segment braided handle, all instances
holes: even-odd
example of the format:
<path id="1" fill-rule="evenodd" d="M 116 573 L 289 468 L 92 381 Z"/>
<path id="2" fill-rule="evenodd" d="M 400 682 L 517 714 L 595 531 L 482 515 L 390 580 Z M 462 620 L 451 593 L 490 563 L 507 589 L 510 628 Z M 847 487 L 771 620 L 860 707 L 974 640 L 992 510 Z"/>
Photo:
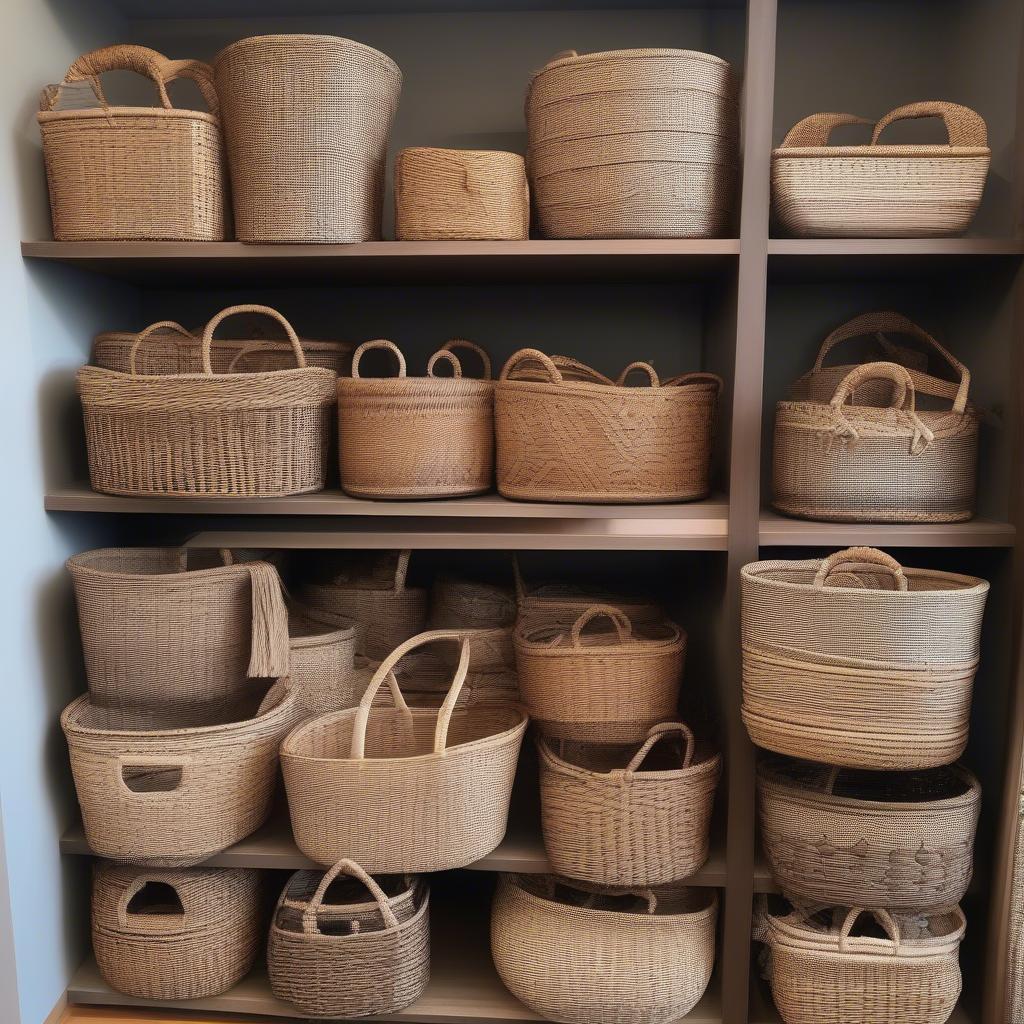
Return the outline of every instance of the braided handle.
<path id="1" fill-rule="evenodd" d="M 440 351 L 450 351 L 454 349 L 461 348 L 474 352 L 480 360 L 483 370 L 483 375 L 482 379 L 488 381 L 492 379 L 492 364 L 489 356 L 483 348 L 471 341 L 461 338 L 456 338 L 448 340 L 442 347 Z"/>
<path id="2" fill-rule="evenodd" d="M 597 617 L 607 617 L 614 624 L 620 643 L 626 640 L 632 635 L 632 626 L 628 617 L 619 609 L 610 605 L 597 604 L 590 607 L 581 614 L 572 626 L 570 634 L 572 645 L 578 649 L 581 645 L 581 635 L 583 628 Z"/>
<path id="3" fill-rule="evenodd" d="M 988 148 L 987 128 L 984 119 L 972 109 L 959 104 L 943 101 L 922 101 L 901 106 L 884 115 L 877 123 L 873 132 L 871 144 L 877 146 L 880 135 L 885 128 L 896 121 L 934 117 L 940 118 L 946 127 L 950 147 Z"/>
<path id="4" fill-rule="evenodd" d="M 868 547 L 852 547 L 835 553 L 822 561 L 814 581 L 814 587 L 820 589 L 824 587 L 829 577 L 843 565 L 860 564 L 867 564 L 881 568 L 891 573 L 900 592 L 906 592 L 909 586 L 902 567 L 898 561 L 883 551 Z"/>
<path id="5" fill-rule="evenodd" d="M 371 894 L 378 905 L 386 930 L 396 930 L 399 926 L 399 922 L 391 906 L 388 898 L 376 881 L 359 865 L 350 859 L 342 859 L 332 866 L 323 876 L 313 896 L 309 901 L 303 911 L 303 932 L 307 935 L 319 934 L 317 915 L 322 908 L 327 891 L 339 874 L 345 874 L 361 882 Z"/>
<path id="6" fill-rule="evenodd" d="M 898 955 L 901 941 L 899 928 L 892 916 L 887 910 L 881 909 L 866 910 L 865 908 L 855 907 L 849 910 L 842 924 L 839 935 L 839 952 L 846 952 L 848 939 L 855 923 L 863 913 L 870 913 L 886 933 L 891 944 L 891 955 Z"/>
<path id="7" fill-rule="evenodd" d="M 651 364 L 643 361 L 635 361 L 626 366 L 622 371 L 616 381 L 617 386 L 623 386 L 630 373 L 634 371 L 638 371 L 646 373 L 651 387 L 660 387 L 660 382 L 659 377 Z"/>
<path id="8" fill-rule="evenodd" d="M 856 115 L 844 113 L 815 113 L 803 119 L 791 128 L 782 142 L 782 148 L 813 147 L 823 147 L 828 145 L 832 131 L 838 127 L 850 125 L 872 125 L 871 121 Z"/>
<path id="9" fill-rule="evenodd" d="M 664 738 L 677 734 L 681 735 L 684 740 L 684 750 L 681 768 L 685 769 L 691 766 L 695 745 L 694 732 L 683 722 L 664 722 L 651 727 L 643 744 L 637 751 L 626 767 L 624 774 L 629 777 L 638 769 L 655 745 Z"/>
<path id="10" fill-rule="evenodd" d="M 208 376 L 214 375 L 211 359 L 211 348 L 215 329 L 228 317 L 246 313 L 263 315 L 275 320 L 283 327 L 293 350 L 298 368 L 305 368 L 307 364 L 304 351 L 296 333 L 287 319 L 279 312 L 271 307 L 257 304 L 243 304 L 226 308 L 214 315 L 205 327 L 202 339 L 202 351 L 203 373 Z"/>
<path id="11" fill-rule="evenodd" d="M 438 361 L 445 361 L 449 363 L 452 368 L 454 378 L 462 378 L 462 369 L 460 361 L 453 352 L 445 350 L 439 350 L 431 356 L 427 366 L 427 373 L 429 377 L 435 377 L 434 369 Z"/>
<path id="12" fill-rule="evenodd" d="M 187 79 L 193 81 L 197 86 L 206 103 L 210 113 L 215 117 L 220 118 L 220 105 L 214 82 L 214 73 L 211 66 L 201 61 L 191 59 L 171 60 L 164 58 L 161 68 L 163 81 L 168 84 L 179 79 Z"/>
<path id="13" fill-rule="evenodd" d="M 358 347 L 353 355 L 351 373 L 352 378 L 359 378 L 358 368 L 362 357 L 365 352 L 376 349 L 384 349 L 390 352 L 395 356 L 398 367 L 398 378 L 406 377 L 407 366 L 404 355 L 395 343 L 386 339 L 376 339 L 363 343 Z"/>
<path id="14" fill-rule="evenodd" d="M 501 372 L 499 379 L 503 381 L 509 379 L 514 369 L 522 363 L 529 361 L 535 363 L 539 363 L 547 375 L 549 382 L 553 384 L 563 382 L 562 374 L 551 358 L 538 350 L 530 348 L 524 348 L 513 354 L 505 364 Z"/>
<path id="15" fill-rule="evenodd" d="M 159 321 L 149 326 L 137 335 L 129 353 L 129 373 L 133 376 L 137 375 L 136 364 L 136 358 L 138 349 L 144 341 L 158 330 L 170 330 L 194 342 L 195 338 L 188 330 L 178 323 L 173 321 Z"/>

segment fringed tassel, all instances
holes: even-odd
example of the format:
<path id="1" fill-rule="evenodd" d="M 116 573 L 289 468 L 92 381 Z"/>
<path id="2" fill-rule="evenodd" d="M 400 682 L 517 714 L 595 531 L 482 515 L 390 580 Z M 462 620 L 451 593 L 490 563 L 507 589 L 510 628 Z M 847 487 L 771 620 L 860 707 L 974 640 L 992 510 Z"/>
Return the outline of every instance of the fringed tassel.
<path id="1" fill-rule="evenodd" d="M 248 675 L 254 678 L 283 678 L 289 674 L 289 639 L 287 611 L 282 592 L 282 585 L 276 569 L 268 563 L 254 562 L 246 566 L 251 576 L 252 606 L 251 653 Z"/>

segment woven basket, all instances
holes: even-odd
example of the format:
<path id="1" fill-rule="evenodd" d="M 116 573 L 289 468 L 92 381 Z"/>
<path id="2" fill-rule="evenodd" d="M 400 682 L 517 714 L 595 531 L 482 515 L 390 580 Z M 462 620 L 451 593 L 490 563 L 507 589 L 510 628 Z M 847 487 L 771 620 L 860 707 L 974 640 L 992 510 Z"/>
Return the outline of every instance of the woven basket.
<path id="1" fill-rule="evenodd" d="M 1007 975 L 1008 982 L 1007 986 L 1008 1022 L 1024 1021 L 1024 795 L 1022 795 L 1019 807 L 1019 821 L 1016 838 L 1010 909 Z"/>
<path id="2" fill-rule="evenodd" d="M 759 814 L 764 847 L 776 879 L 789 900 L 807 905 L 842 903 L 870 908 L 925 910 L 954 906 L 964 897 L 972 876 L 974 840 L 981 798 L 980 784 L 970 772 L 958 766 L 914 773 L 841 772 L 838 768 L 766 757 L 758 771 Z"/>
<path id="3" fill-rule="evenodd" d="M 241 39 L 221 51 L 215 59 L 216 84 L 222 102 L 237 238 L 244 242 L 346 243 L 380 238 L 386 153 L 403 77 L 397 65 L 383 53 L 350 39 L 326 35 L 266 35 Z"/>
<path id="4" fill-rule="evenodd" d="M 491 852 L 504 837 L 512 785 L 527 717 L 519 708 L 492 704 L 455 709 L 471 657 L 469 643 L 451 631 L 435 631 L 415 637 L 399 646 L 378 668 L 357 709 L 324 716 L 294 730 L 282 744 L 281 757 L 296 845 L 317 864 L 332 864 L 345 852 L 374 872 L 400 871 L 427 872 L 464 867 Z M 439 710 L 408 708 L 392 672 L 406 653 L 434 641 L 459 642 L 461 658 L 448 694 Z M 394 706 L 373 708 L 375 696 L 386 678 Z"/>
<path id="5" fill-rule="evenodd" d="M 715 924 L 719 896 L 713 891 L 674 886 L 623 894 L 604 893 L 601 889 L 547 875 L 501 875 L 491 915 L 491 950 L 497 971 L 510 992 L 542 1017 L 565 1024 L 668 1024 L 684 1017 L 700 1000 L 710 980 L 715 956 Z"/>
<path id="6" fill-rule="evenodd" d="M 235 986 L 250 970 L 263 940 L 261 873 L 255 870 L 210 868 L 179 870 L 149 869 L 95 861 L 92 888 L 92 942 L 98 968 L 105 982 L 114 990 L 142 1000 L 190 1000 L 218 995 Z"/>
<path id="7" fill-rule="evenodd" d="M 779 753 L 853 768 L 912 770 L 947 765 L 962 755 L 967 740 L 973 681 L 978 664 L 981 624 L 989 583 L 973 577 L 925 569 L 905 569 L 883 552 L 868 548 L 851 548 L 821 560 L 753 562 L 742 568 L 743 718 L 754 744 Z"/>
<path id="8" fill-rule="evenodd" d="M 653 368 L 641 362 L 629 365 L 614 385 L 568 380 L 555 362 L 537 350 L 523 348 L 506 363 L 495 389 L 495 420 L 498 490 L 503 496 L 516 499 L 559 502 L 632 503 L 697 500 L 710 492 L 710 458 L 716 404 L 722 381 L 710 374 L 692 374 L 661 384 Z M 627 375 L 636 368 L 650 377 L 650 387 L 625 387 Z"/>
<path id="9" fill-rule="evenodd" d="M 532 78 L 525 101 L 529 149 L 527 162 L 538 225 L 545 236 L 554 238 L 677 237 L 707 237 L 721 234 L 729 228 L 735 208 L 737 175 L 737 103 L 730 64 L 710 54 L 674 49 L 636 49 L 577 55 L 574 50 L 557 56 Z"/>
<path id="10" fill-rule="evenodd" d="M 464 627 L 491 628 L 510 627 L 514 625 L 517 612 L 516 596 L 511 586 L 450 575 L 441 575 L 435 578 L 431 591 L 430 608 L 430 623 L 433 628 L 455 628 Z"/>
<path id="11" fill-rule="evenodd" d="M 289 611 L 290 660 L 290 685 L 295 689 L 297 704 L 306 711 L 321 714 L 357 706 L 370 677 L 355 670 L 355 657 L 359 627 L 351 620 L 292 602 Z"/>
<path id="12" fill-rule="evenodd" d="M 493 482 L 494 442 L 493 407 L 494 386 L 490 380 L 490 361 L 482 349 L 468 341 L 450 341 L 429 359 L 426 378 L 407 378 L 405 357 L 391 341 L 377 340 L 361 344 L 353 357 L 351 378 L 340 378 L 337 385 L 341 482 L 345 492 L 357 497 L 382 498 L 453 497 L 481 493 L 490 489 Z M 398 378 L 368 379 L 359 377 L 360 358 L 367 351 L 383 347 L 395 355 L 399 370 Z M 458 347 L 471 348 L 484 363 L 485 380 L 464 379 L 460 361 L 451 349 Z M 449 363 L 455 376 L 435 377 L 434 368 L 441 361 Z"/>
<path id="13" fill-rule="evenodd" d="M 357 864 L 344 858 L 324 874 L 302 870 L 291 877 L 280 897 L 270 931 L 266 964 L 273 994 L 313 1017 L 358 1018 L 399 1011 L 417 1000 L 426 988 L 430 973 L 429 890 L 423 879 L 405 879 L 396 895 L 391 896 Z M 324 902 L 329 888 L 342 873 L 360 882 L 369 892 L 373 902 L 346 892 L 340 901 Z"/>
<path id="14" fill-rule="evenodd" d="M 38 115 L 49 191 L 54 240 L 61 241 L 102 240 L 158 240 L 205 241 L 225 239 L 226 187 L 219 107 L 210 67 L 196 60 L 170 60 L 154 50 L 139 46 L 117 45 L 96 50 L 77 59 L 67 72 L 62 85 L 44 92 Z M 160 107 L 110 107 L 99 83 L 100 73 L 127 69 L 150 78 L 157 87 Z M 201 91 L 210 112 L 173 109 L 166 86 L 181 77 L 193 80 Z"/>
<path id="15" fill-rule="evenodd" d="M 960 235 L 970 226 L 980 204 L 990 161 L 985 121 L 971 109 L 954 103 L 930 101 L 905 105 L 890 112 L 874 125 L 870 145 L 828 146 L 829 136 L 836 127 L 871 123 L 855 115 L 826 113 L 812 115 L 798 123 L 772 153 L 772 187 L 774 215 L 780 226 L 791 235 L 810 237 L 920 237 Z M 949 145 L 885 145 L 878 142 L 883 129 L 896 121 L 929 117 L 941 117 L 948 135 Z"/>

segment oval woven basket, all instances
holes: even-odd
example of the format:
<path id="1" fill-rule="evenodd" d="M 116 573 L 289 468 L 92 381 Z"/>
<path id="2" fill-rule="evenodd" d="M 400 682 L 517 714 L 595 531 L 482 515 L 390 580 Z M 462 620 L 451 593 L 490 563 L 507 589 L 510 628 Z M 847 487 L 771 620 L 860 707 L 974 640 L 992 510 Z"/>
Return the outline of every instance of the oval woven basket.
<path id="1" fill-rule="evenodd" d="M 430 606 L 430 623 L 433 628 L 455 628 L 464 627 L 491 628 L 510 627 L 514 625 L 517 612 L 516 596 L 512 586 L 454 575 L 440 575 L 435 578 L 431 591 Z"/>
<path id="2" fill-rule="evenodd" d="M 753 562 L 742 568 L 743 719 L 754 744 L 779 753 L 848 767 L 878 770 L 910 770 L 947 765 L 961 756 L 967 741 L 973 682 L 978 663 L 982 620 L 989 584 L 979 578 L 926 569 L 906 569 L 881 550 L 854 547 L 821 560 Z"/>
<path id="3" fill-rule="evenodd" d="M 357 706 L 370 677 L 355 670 L 355 658 L 359 628 L 354 621 L 292 602 L 289 609 L 290 667 L 290 685 L 294 688 L 298 705 L 308 712 L 322 714 Z"/>

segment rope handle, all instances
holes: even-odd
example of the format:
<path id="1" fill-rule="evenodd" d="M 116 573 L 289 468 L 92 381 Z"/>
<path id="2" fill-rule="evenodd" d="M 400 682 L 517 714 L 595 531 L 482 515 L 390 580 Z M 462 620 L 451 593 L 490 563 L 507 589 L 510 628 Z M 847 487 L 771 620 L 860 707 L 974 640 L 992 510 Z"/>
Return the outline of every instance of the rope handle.
<path id="1" fill-rule="evenodd" d="M 870 120 L 852 114 L 823 112 L 809 115 L 792 127 L 783 140 L 781 148 L 811 147 L 816 148 L 828 146 L 832 131 L 838 127 L 853 125 L 874 125 Z"/>
<path id="2" fill-rule="evenodd" d="M 386 339 L 375 339 L 361 344 L 353 355 L 351 373 L 352 378 L 359 378 L 358 366 L 364 353 L 376 349 L 383 349 L 389 351 L 395 356 L 398 367 L 398 378 L 406 378 L 407 366 L 404 355 L 395 343 Z"/>
<path id="3" fill-rule="evenodd" d="M 617 386 L 624 386 L 628 377 L 632 372 L 637 371 L 646 373 L 649 379 L 650 386 L 655 388 L 660 386 L 660 380 L 653 366 L 647 362 L 641 361 L 635 361 L 626 366 L 622 371 L 616 381 Z"/>
<path id="4" fill-rule="evenodd" d="M 527 592 L 525 583 L 517 555 L 512 554 L 512 571 L 517 607 L 521 607 L 525 602 L 527 598 Z"/>
<path id="5" fill-rule="evenodd" d="M 951 147 L 988 148 L 987 128 L 984 119 L 972 109 L 962 105 L 945 101 L 921 101 L 898 107 L 883 116 L 876 124 L 872 136 L 871 145 L 878 145 L 879 136 L 886 127 L 897 121 L 936 117 L 943 121 Z"/>
<path id="6" fill-rule="evenodd" d="M 482 379 L 488 381 L 492 379 L 492 363 L 490 357 L 482 347 L 467 339 L 459 338 L 454 338 L 449 340 L 441 347 L 441 351 L 451 351 L 458 348 L 462 348 L 474 352 L 480 360 L 483 370 L 483 375 Z"/>
<path id="7" fill-rule="evenodd" d="M 882 909 L 875 909 L 869 910 L 859 907 L 854 907 L 849 910 L 842 924 L 839 935 L 839 952 L 847 952 L 847 941 L 854 925 L 861 915 L 865 913 L 870 913 L 887 934 L 890 943 L 892 955 L 899 955 L 901 942 L 899 928 L 889 911 Z"/>
<path id="8" fill-rule="evenodd" d="M 584 627 L 596 618 L 607 617 L 614 625 L 620 642 L 626 641 L 632 634 L 632 625 L 629 619 L 622 610 L 611 605 L 597 604 L 588 608 L 580 615 L 572 626 L 570 636 L 573 647 L 577 648 L 581 647 L 581 634 Z"/>
<path id="9" fill-rule="evenodd" d="M 541 368 L 546 372 L 549 383 L 555 384 L 562 383 L 563 379 L 560 371 L 550 357 L 536 349 L 524 348 L 513 354 L 505 364 L 498 379 L 503 381 L 509 379 L 514 369 L 522 363 L 527 361 L 540 364 Z"/>
<path id="10" fill-rule="evenodd" d="M 411 555 L 411 549 L 403 549 L 398 552 L 398 557 L 396 563 L 394 586 L 394 592 L 398 593 L 404 591 Z"/>
<path id="11" fill-rule="evenodd" d="M 150 931 L 147 927 L 153 918 L 162 918 L 166 915 L 158 915 L 143 913 L 130 913 L 128 908 L 132 899 L 150 883 L 166 885 L 175 893 L 182 907 L 183 915 L 183 928 L 189 928 L 192 915 L 192 909 L 181 890 L 170 879 L 154 874 L 143 874 L 134 878 L 126 885 L 119 898 L 116 912 L 119 925 L 124 931 Z"/>
<path id="12" fill-rule="evenodd" d="M 323 905 L 323 901 L 330 886 L 340 874 L 345 874 L 355 879 L 364 885 L 377 903 L 386 931 L 398 930 L 399 922 L 390 904 L 389 899 L 376 881 L 357 863 L 347 858 L 338 861 L 324 874 L 314 894 L 303 910 L 303 930 L 306 935 L 320 935 L 317 915 Z M 353 932 L 358 932 L 358 922 L 353 922 Z"/>
<path id="13" fill-rule="evenodd" d="M 168 84 L 179 79 L 188 79 L 195 83 L 208 107 L 210 113 L 215 117 L 220 118 L 220 105 L 214 81 L 214 73 L 212 67 L 204 62 L 192 59 L 170 60 L 165 59 L 162 72 L 164 82 Z"/>
<path id="14" fill-rule="evenodd" d="M 453 352 L 445 350 L 439 350 L 432 355 L 429 360 L 427 366 L 427 373 L 429 377 L 435 377 L 434 369 L 438 361 L 446 361 L 451 365 L 453 373 L 453 378 L 457 379 L 462 377 L 462 369 L 460 361 Z"/>
<path id="15" fill-rule="evenodd" d="M 195 336 L 180 324 L 173 321 L 166 320 L 151 324 L 137 335 L 129 352 L 129 373 L 133 376 L 137 375 L 136 364 L 136 357 L 139 348 L 146 339 L 159 330 L 171 330 L 185 338 L 195 342 Z"/>
<path id="16" fill-rule="evenodd" d="M 899 591 L 906 592 L 909 586 L 902 567 L 898 561 L 883 551 L 868 547 L 852 547 L 834 553 L 822 561 L 813 583 L 816 589 L 824 588 L 829 577 L 841 566 L 861 564 L 875 566 L 888 571 L 893 577 Z"/>
<path id="17" fill-rule="evenodd" d="M 306 367 L 306 358 L 296 333 L 287 319 L 279 312 L 271 307 L 257 304 L 243 304 L 228 307 L 213 316 L 204 329 L 202 340 L 202 353 L 203 373 L 208 376 L 212 376 L 211 348 L 215 329 L 228 317 L 241 314 L 260 314 L 277 321 L 284 329 L 295 355 L 297 367 L 301 369 Z"/>
<path id="18" fill-rule="evenodd" d="M 660 741 L 675 734 L 681 735 L 684 740 L 684 750 L 681 769 L 688 769 L 692 763 L 695 745 L 695 737 L 693 731 L 683 722 L 664 722 L 655 725 L 648 730 L 647 738 L 631 759 L 626 768 L 624 774 L 629 777 L 638 769 L 655 745 Z"/>

